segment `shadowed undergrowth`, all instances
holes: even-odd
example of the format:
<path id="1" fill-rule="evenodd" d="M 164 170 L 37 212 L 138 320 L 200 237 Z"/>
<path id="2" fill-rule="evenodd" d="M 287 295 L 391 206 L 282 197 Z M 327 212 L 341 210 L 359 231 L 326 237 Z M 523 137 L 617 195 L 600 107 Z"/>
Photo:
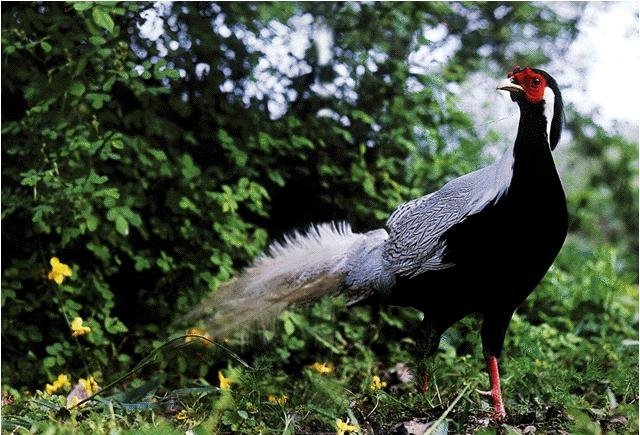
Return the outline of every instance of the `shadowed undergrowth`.
<path id="1" fill-rule="evenodd" d="M 509 416 L 504 425 L 489 423 L 489 399 L 481 393 L 488 388 L 477 331 L 479 319 L 468 318 L 447 332 L 437 355 L 428 394 L 418 394 L 406 370 L 410 365 L 411 332 L 421 313 L 408 309 L 363 306 L 348 308 L 343 301 L 325 300 L 311 307 L 282 314 L 272 327 L 250 337 L 235 337 L 219 347 L 196 337 L 182 338 L 144 359 L 133 374 L 117 383 L 115 391 L 108 391 L 67 412 L 65 390 L 53 395 L 37 392 L 31 396 L 15 394 L 14 403 L 3 407 L 3 430 L 24 433 L 31 427 L 58 433 L 86 432 L 107 433 L 116 428 L 130 432 L 181 433 L 192 428 L 195 433 L 339 433 L 339 422 L 361 433 L 400 433 L 443 416 L 450 433 L 531 433 L 534 427 L 537 433 L 634 433 L 638 431 L 637 324 L 636 310 L 637 288 L 628 277 L 617 273 L 615 255 L 606 249 L 587 256 L 568 247 L 535 293 L 513 317 L 501 365 L 504 373 L 503 386 Z M 186 384 L 179 372 L 192 376 Z M 209 370 L 201 370 L 213 361 L 217 363 Z M 226 347 L 239 353 L 233 356 Z"/>

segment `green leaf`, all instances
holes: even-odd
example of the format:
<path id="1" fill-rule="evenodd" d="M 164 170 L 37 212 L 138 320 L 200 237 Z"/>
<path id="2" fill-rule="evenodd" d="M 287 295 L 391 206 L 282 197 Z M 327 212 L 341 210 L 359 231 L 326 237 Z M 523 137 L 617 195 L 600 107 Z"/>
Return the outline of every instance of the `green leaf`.
<path id="1" fill-rule="evenodd" d="M 97 46 L 99 46 L 104 44 L 107 42 L 106 39 L 100 36 L 95 35 L 90 37 L 89 36 L 89 41 L 92 45 Z"/>
<path id="2" fill-rule="evenodd" d="M 111 100 L 111 96 L 109 94 L 97 93 L 87 93 L 86 95 L 86 99 L 90 101 L 91 101 L 91 107 L 97 110 L 101 109 L 104 105 L 104 103 Z"/>
<path id="3" fill-rule="evenodd" d="M 109 15 L 103 8 L 99 7 L 95 7 L 92 11 L 92 17 L 96 25 L 106 30 L 110 33 L 112 32 L 114 27 L 114 23 L 112 19 Z"/>
<path id="4" fill-rule="evenodd" d="M 105 320 L 104 325 L 107 332 L 114 334 L 127 332 L 128 328 L 119 320 L 116 318 L 107 317 Z"/>
<path id="5" fill-rule="evenodd" d="M 509 435 L 522 435 L 522 432 L 517 428 L 516 427 L 505 424 L 502 425 L 502 426 L 505 431 L 506 434 Z"/>
<path id="6" fill-rule="evenodd" d="M 90 9 L 93 6 L 91 2 L 74 2 L 73 5 L 74 9 L 79 12 Z"/>
<path id="7" fill-rule="evenodd" d="M 284 320 L 284 330 L 286 334 L 287 335 L 291 335 L 293 334 L 295 330 L 295 326 L 294 324 L 289 317 L 285 317 Z"/>
<path id="8" fill-rule="evenodd" d="M 314 145 L 312 141 L 305 137 L 297 136 L 293 136 L 292 139 L 292 143 L 295 147 L 300 148 L 306 148 L 313 149 Z"/>
<path id="9" fill-rule="evenodd" d="M 94 196 L 99 197 L 103 197 L 115 199 L 119 199 L 120 195 L 118 189 L 116 188 L 107 188 L 96 191 L 95 190 Z"/>
<path id="10" fill-rule="evenodd" d="M 260 149 L 266 151 L 270 149 L 270 148 L 273 144 L 273 138 L 268 134 L 263 132 L 259 132 L 258 136 L 259 140 Z"/>
<path id="11" fill-rule="evenodd" d="M 118 150 L 124 149 L 124 143 L 122 140 L 118 139 L 111 141 L 111 146 L 116 149 L 120 149 Z"/>
<path id="12" fill-rule="evenodd" d="M 32 220 L 34 223 L 38 222 L 45 223 L 45 217 L 52 214 L 55 210 L 50 205 L 42 204 L 35 207 L 34 206 Z"/>
<path id="13" fill-rule="evenodd" d="M 156 264 L 161 268 L 164 273 L 169 272 L 175 267 L 173 258 L 165 253 L 164 251 L 161 251 L 161 258 L 156 259 Z"/>
<path id="14" fill-rule="evenodd" d="M 167 161 L 167 157 L 164 151 L 151 148 L 147 150 L 148 153 L 153 156 L 156 160 L 161 161 Z"/>
<path id="15" fill-rule="evenodd" d="M 95 171 L 91 170 L 89 175 L 87 176 L 86 181 L 86 182 L 94 184 L 102 184 L 108 181 L 108 177 L 103 175 L 98 175 Z"/>
<path id="16" fill-rule="evenodd" d="M 269 178 L 277 185 L 281 187 L 284 187 L 286 183 L 280 172 L 276 171 L 270 171 L 268 174 Z"/>
<path id="17" fill-rule="evenodd" d="M 139 272 L 150 268 L 151 264 L 148 259 L 141 256 L 135 256 L 134 258 L 135 262 L 134 266 L 135 270 Z"/>
<path id="18" fill-rule="evenodd" d="M 85 56 L 80 58 L 78 62 L 74 73 L 74 77 L 78 76 L 83 72 L 87 65 L 89 58 L 88 60 L 88 55 Z"/>
<path id="19" fill-rule="evenodd" d="M 139 227 L 142 223 L 142 221 L 139 214 L 133 211 L 128 207 L 122 207 L 121 209 L 121 213 L 123 217 L 127 219 L 128 222 L 132 225 L 136 227 Z"/>
<path id="20" fill-rule="evenodd" d="M 112 76 L 103 84 L 102 89 L 103 91 L 108 92 L 110 91 L 112 87 L 116 80 L 116 76 Z"/>
<path id="21" fill-rule="evenodd" d="M 116 230 L 121 234 L 126 236 L 129 232 L 129 225 L 126 219 L 121 215 L 117 215 L 115 222 Z"/>
<path id="22" fill-rule="evenodd" d="M 186 197 L 183 196 L 180 200 L 179 203 L 179 207 L 182 209 L 193 211 L 195 213 L 200 213 L 200 211 L 196 204 Z"/>
<path id="23" fill-rule="evenodd" d="M 23 177 L 21 181 L 21 184 L 27 186 L 35 186 L 41 178 L 41 175 L 36 171 L 32 169 L 27 172 L 22 173 L 21 176 Z"/>
<path id="24" fill-rule="evenodd" d="M 98 220 L 96 216 L 90 214 L 85 217 L 87 228 L 88 230 L 94 232 L 97 228 L 98 224 Z"/>
<path id="25" fill-rule="evenodd" d="M 71 94 L 78 97 L 83 95 L 86 89 L 84 84 L 82 82 L 78 81 L 74 81 L 69 87 L 68 89 L 70 94 Z"/>
<path id="26" fill-rule="evenodd" d="M 45 357 L 43 361 L 43 366 L 46 368 L 51 368 L 55 366 L 56 364 L 56 358 L 51 356 L 47 356 L 49 357 Z"/>
<path id="27" fill-rule="evenodd" d="M 333 126 L 335 127 L 332 127 L 332 131 L 343 138 L 345 142 L 351 143 L 353 142 L 353 138 L 352 134 L 348 131 L 342 128 L 337 127 Z"/>
<path id="28" fill-rule="evenodd" d="M 172 390 L 170 393 L 177 396 L 194 395 L 213 393 L 220 391 L 220 387 L 210 386 L 203 387 L 197 387 L 183 388 Z"/>
<path id="29" fill-rule="evenodd" d="M 371 116 L 364 112 L 360 110 L 354 110 L 352 113 L 352 117 L 355 119 L 359 120 L 367 124 L 373 124 L 374 120 Z"/>
<path id="30" fill-rule="evenodd" d="M 41 47 L 45 53 L 49 53 L 52 49 L 52 45 L 45 41 L 41 42 L 40 45 Z"/>
<path id="31" fill-rule="evenodd" d="M 167 77 L 171 79 L 178 79 L 181 77 L 179 71 L 175 69 L 167 69 L 163 72 L 165 73 L 165 77 Z"/>
<path id="32" fill-rule="evenodd" d="M 182 169 L 182 174 L 185 179 L 189 180 L 194 178 L 200 175 L 201 171 L 199 167 L 194 163 L 190 155 L 185 154 L 180 158 Z"/>

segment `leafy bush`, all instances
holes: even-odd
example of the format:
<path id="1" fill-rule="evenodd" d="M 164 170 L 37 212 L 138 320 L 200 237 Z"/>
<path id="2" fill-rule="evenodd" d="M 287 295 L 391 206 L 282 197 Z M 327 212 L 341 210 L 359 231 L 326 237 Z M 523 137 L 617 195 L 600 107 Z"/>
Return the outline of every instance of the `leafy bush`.
<path id="1" fill-rule="evenodd" d="M 128 112 L 112 93 L 130 92 L 144 105 L 170 90 L 161 80 L 179 78 L 177 71 L 166 66 L 166 62 L 143 63 L 144 73 L 135 72 L 131 53 L 111 17 L 130 17 L 125 8 L 77 3 L 73 6 L 75 16 L 41 12 L 29 5 L 8 13 L 34 27 L 21 26 L 3 46 L 10 62 L 25 63 L 25 68 L 5 82 L 16 101 L 29 108 L 21 114 L 18 108 L 4 118 L 3 222 L 12 230 L 3 232 L 4 247 L 12 254 L 3 257 L 3 331 L 7 331 L 4 344 L 12 357 L 2 361 L 8 381 L 32 386 L 42 381 L 43 370 L 48 376 L 80 365 L 76 344 L 70 341 L 65 319 L 83 315 L 93 332 L 83 340 L 84 353 L 92 355 L 91 370 L 123 368 L 129 361 L 129 352 L 121 352 L 123 334 L 133 327 L 129 339 L 153 333 L 161 341 L 165 324 L 194 303 L 203 290 L 212 289 L 230 276 L 234 261 L 251 258 L 260 252 L 266 240 L 266 232 L 242 216 L 264 216 L 268 194 L 263 186 L 229 168 L 230 177 L 219 173 L 221 168 L 198 166 L 186 146 L 164 147 L 154 136 L 178 134 L 176 127 L 146 122 L 144 108 Z M 58 288 L 45 282 L 48 259 L 56 255 L 73 266 L 74 276 Z M 143 123 L 149 131 L 148 139 L 123 130 L 119 126 Z M 36 43 L 30 42 L 33 30 L 49 27 L 55 17 L 56 29 Z M 50 66 L 45 75 L 38 70 L 39 66 L 24 61 L 34 55 Z M 140 6 L 130 5 L 129 11 L 137 11 Z"/>

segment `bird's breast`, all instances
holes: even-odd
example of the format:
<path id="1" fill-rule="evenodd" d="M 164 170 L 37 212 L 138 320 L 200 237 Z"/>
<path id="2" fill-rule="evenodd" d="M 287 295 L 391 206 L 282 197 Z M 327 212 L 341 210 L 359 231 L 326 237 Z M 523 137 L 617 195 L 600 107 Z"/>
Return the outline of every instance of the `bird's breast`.
<path id="1" fill-rule="evenodd" d="M 501 200 L 491 205 L 452 228 L 446 235 L 447 250 L 445 256 L 445 261 L 455 264 L 461 274 L 469 274 L 479 283 L 491 284 L 495 287 L 521 291 L 528 294 L 542 278 L 559 252 L 567 233 L 567 213 L 564 193 L 559 183 L 555 186 L 538 185 L 535 189 L 524 191 L 509 190 Z"/>

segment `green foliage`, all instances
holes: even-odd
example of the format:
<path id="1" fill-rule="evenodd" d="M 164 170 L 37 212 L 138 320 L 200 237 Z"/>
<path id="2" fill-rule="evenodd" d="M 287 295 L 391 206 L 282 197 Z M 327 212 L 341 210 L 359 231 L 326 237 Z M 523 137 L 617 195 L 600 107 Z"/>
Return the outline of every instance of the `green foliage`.
<path id="1" fill-rule="evenodd" d="M 637 273 L 638 255 L 638 145 L 618 134 L 611 134 L 585 116 L 570 110 L 569 122 L 567 126 L 573 136 L 574 146 L 571 151 L 578 156 L 572 159 L 568 172 L 570 184 L 568 200 L 573 229 L 579 231 L 583 248 L 589 250 L 602 243 L 613 245 L 624 255 L 625 270 Z"/>
<path id="2" fill-rule="evenodd" d="M 159 332 L 158 324 L 170 322 L 178 312 L 192 305 L 204 289 L 212 289 L 231 276 L 232 262 L 257 256 L 266 241 L 266 232 L 245 216 L 265 216 L 265 201 L 269 196 L 263 185 L 242 175 L 218 176 L 221 167 L 199 167 L 176 129 L 159 122 L 147 124 L 148 135 L 125 128 L 145 121 L 145 111 L 125 109 L 122 94 L 127 92 L 144 106 L 170 90 L 166 84 L 150 82 L 130 72 L 134 65 L 131 51 L 122 40 L 122 28 L 133 25 L 134 14 L 118 6 L 75 3 L 75 18 L 56 10 L 65 5 L 47 5 L 47 14 L 25 5 L 7 10 L 2 18 L 30 24 L 2 32 L 7 63 L 25 63 L 13 76 L 2 79 L 18 106 L 4 117 L 3 137 L 7 146 L 3 148 L 3 223 L 15 230 L 3 232 L 3 241 L 12 253 L 3 265 L 3 330 L 7 331 L 5 346 L 15 357 L 3 361 L 3 372 L 19 376 L 14 380 L 26 385 L 37 385 L 60 370 L 80 366 L 76 347 L 69 339 L 69 330 L 61 311 L 69 318 L 83 316 L 93 332 L 81 341 L 85 351 L 92 355 L 92 370 L 108 366 L 116 369 L 131 358 L 116 347 L 129 330 L 136 336 Z M 74 267 L 74 277 L 56 290 L 45 281 L 50 256 L 58 256 Z M 153 65 L 146 61 L 142 66 L 159 80 L 176 78 L 163 58 Z M 47 39 L 53 43 L 46 51 L 27 42 L 40 28 L 47 28 Z M 156 138 L 165 134 L 176 137 L 173 145 L 159 146 Z M 30 349 L 26 359 L 18 357 L 20 348 Z M 56 30 L 51 30 L 48 22 L 55 18 Z M 128 311 L 127 304 L 136 304 L 136 310 Z M 127 9 L 137 11 L 139 6 L 133 5 Z M 49 67 L 41 71 L 40 61 Z"/>
<path id="3" fill-rule="evenodd" d="M 13 393 L 17 402 L 3 409 L 3 423 L 57 433 L 109 433 L 117 428 L 170 434 L 197 426 L 196 432 L 293 433 L 297 429 L 334 431 L 336 418 L 383 432 L 419 413 L 436 418 L 469 386 L 451 415 L 453 432 L 485 410 L 487 402 L 474 388 L 485 384 L 474 318 L 447 332 L 434 377 L 436 388 L 426 397 L 414 393 L 413 385 L 397 382 L 396 363 L 408 364 L 417 312 L 392 308 L 350 308 L 327 301 L 300 311 L 286 313 L 255 342 L 231 341 L 255 369 L 227 366 L 225 352 L 194 346 L 153 360 L 157 378 L 148 373 L 122 385 L 123 395 L 111 397 L 114 409 L 103 401 L 68 414 L 61 412 L 64 396 L 32 393 L 63 372 L 76 378 L 93 374 L 103 383 L 118 377 L 174 333 L 170 323 L 262 251 L 268 240 L 312 222 L 346 219 L 358 229 L 379 228 L 395 207 L 485 163 L 480 151 L 496 137 L 478 137 L 471 119 L 459 109 L 447 87 L 479 69 L 525 62 L 542 63 L 554 52 L 530 50 L 525 40 L 569 42 L 575 34 L 575 20 L 560 16 L 545 4 L 439 3 L 176 3 L 156 9 L 165 29 L 154 41 L 140 33 L 141 14 L 151 4 L 98 2 L 50 3 L 13 3 L 2 10 L 2 244 L 3 390 Z M 637 374 L 631 370 L 637 354 L 634 313 L 637 273 L 632 263 L 616 259 L 637 254 L 637 154 L 631 144 L 571 112 L 573 172 L 589 157 L 588 176 L 571 194 L 572 243 L 539 290 L 515 318 L 508 343 L 515 357 L 505 360 L 507 395 L 514 426 L 539 422 L 543 428 L 617 428 L 615 418 L 625 415 L 628 428 L 637 428 Z M 264 67 L 266 55 L 258 45 L 274 45 L 301 20 L 311 32 L 327 29 L 334 36 L 330 59 L 324 62 L 311 42 L 303 55 L 289 53 Z M 434 51 L 453 40 L 452 57 L 436 67 L 410 65 L 410 55 L 422 46 Z M 72 268 L 74 274 L 59 286 L 46 278 L 53 255 Z M 231 393 L 218 393 L 217 370 L 236 377 Z M 68 323 L 78 315 L 92 331 L 73 339 Z M 436 27 L 446 22 L 446 38 L 428 41 L 423 26 Z M 336 371 L 320 375 L 309 367 L 315 362 L 333 362 Z M 554 377 L 531 371 L 531 366 L 562 367 Z M 375 374 L 390 384 L 377 392 L 369 388 Z M 286 404 L 268 401 L 285 394 Z M 190 395 L 179 392 L 193 385 Z"/>
<path id="4" fill-rule="evenodd" d="M 124 427 L 149 427 L 150 421 L 157 425 L 168 419 L 182 428 L 196 427 L 204 433 L 293 433 L 294 428 L 330 432 L 335 430 L 335 419 L 347 420 L 362 427 L 371 426 L 376 433 L 389 433 L 398 422 L 411 420 L 417 415 L 433 421 L 465 390 L 464 396 L 448 416 L 450 433 L 474 432 L 483 426 L 477 416 L 485 413 L 491 404 L 477 390 L 486 389 L 487 381 L 483 369 L 477 319 L 468 319 L 446 333 L 437 357 L 429 394 L 418 394 L 413 383 L 402 383 L 397 364 L 411 364 L 412 329 L 419 321 L 418 313 L 410 309 L 364 306 L 349 308 L 341 301 L 324 300 L 301 311 L 283 313 L 273 326 L 261 332 L 255 343 L 244 350 L 251 368 L 245 368 L 212 348 L 198 344 L 185 350 L 186 357 L 201 359 L 229 360 L 220 369 L 233 380 L 230 392 L 219 392 L 206 386 L 217 385 L 216 369 L 203 374 L 198 387 L 155 393 L 156 406 L 146 409 L 154 418 L 140 411 L 143 401 L 126 413 L 115 401 L 116 412 L 127 422 Z M 637 289 L 630 277 L 619 273 L 612 251 L 601 250 L 587 257 L 574 253 L 569 245 L 540 287 L 515 316 L 507 336 L 506 355 L 502 362 L 503 387 L 510 416 L 504 430 L 519 433 L 532 424 L 542 433 L 561 430 L 571 433 L 590 433 L 595 430 L 634 434 L 638 429 L 637 398 Z M 109 428 L 109 408 L 98 404 L 89 409 L 72 412 L 75 428 L 87 427 L 87 423 Z M 315 362 L 331 363 L 335 370 L 324 374 L 316 372 L 312 366 Z M 389 383 L 380 390 L 371 390 L 373 375 Z M 178 379 L 175 370 L 164 370 L 168 377 Z M 241 349 L 241 341 L 232 341 L 226 345 Z M 143 386 L 141 382 L 134 382 L 127 391 Z M 277 403 L 274 398 L 288 397 L 284 403 Z M 175 361 L 175 355 L 166 355 L 169 362 Z M 59 421 L 52 410 L 50 417 Z"/>

